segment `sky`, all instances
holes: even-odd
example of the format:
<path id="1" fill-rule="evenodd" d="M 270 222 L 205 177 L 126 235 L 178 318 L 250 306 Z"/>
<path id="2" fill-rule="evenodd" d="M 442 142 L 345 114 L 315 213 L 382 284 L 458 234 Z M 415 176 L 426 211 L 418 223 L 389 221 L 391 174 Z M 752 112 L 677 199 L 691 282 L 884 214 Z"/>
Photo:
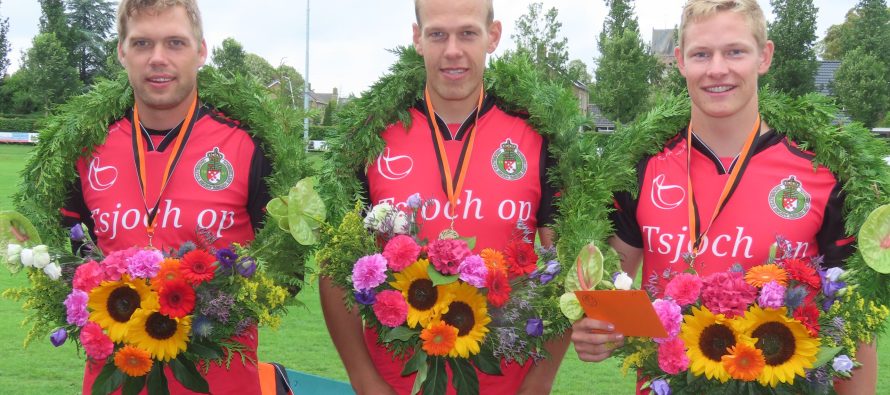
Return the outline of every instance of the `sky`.
<path id="1" fill-rule="evenodd" d="M 275 66 L 282 63 L 292 66 L 305 76 L 306 30 L 306 13 L 308 1 L 310 13 L 309 34 L 309 82 L 315 92 L 329 92 L 336 87 L 341 95 L 359 95 L 385 73 L 396 57 L 386 50 L 411 43 L 414 15 L 412 0 L 251 0 L 199 0 L 208 50 L 219 46 L 225 38 L 232 37 L 241 43 L 246 51 L 258 54 Z M 596 41 L 608 10 L 603 0 L 540 0 L 545 11 L 556 6 L 562 35 L 568 38 L 569 59 L 580 59 L 592 68 L 597 52 Z M 0 0 L 0 18 L 10 18 L 11 72 L 19 68 L 22 52 L 31 46 L 31 40 L 38 30 L 40 8 L 37 0 Z M 650 42 L 652 29 L 667 29 L 679 24 L 681 10 L 685 0 L 633 0 L 643 41 Z M 504 30 L 496 56 L 515 46 L 511 36 L 515 31 L 515 21 L 527 11 L 532 0 L 494 0 L 495 18 L 502 22 Z M 818 9 L 817 36 L 821 39 L 829 27 L 843 22 L 845 14 L 856 4 L 856 0 L 813 0 Z M 774 17 L 768 0 L 758 0 L 769 21 Z"/>

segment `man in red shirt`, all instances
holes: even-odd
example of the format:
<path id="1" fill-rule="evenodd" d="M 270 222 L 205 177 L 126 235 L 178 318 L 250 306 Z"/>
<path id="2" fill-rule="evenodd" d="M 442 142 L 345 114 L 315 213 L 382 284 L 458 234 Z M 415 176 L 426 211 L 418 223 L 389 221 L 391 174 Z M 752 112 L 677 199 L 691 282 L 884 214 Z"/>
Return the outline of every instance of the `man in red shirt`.
<path id="1" fill-rule="evenodd" d="M 852 252 L 852 239 L 844 230 L 842 185 L 824 165 L 813 170 L 811 153 L 805 152 L 770 128 L 760 117 L 758 104 L 758 76 L 768 72 L 774 51 L 773 43 L 767 40 L 765 21 L 762 11 L 755 0 L 690 0 L 685 6 L 680 29 L 680 42 L 675 52 L 681 74 L 686 78 L 692 109 L 690 125 L 666 143 L 662 151 L 643 160 L 637 167 L 640 190 L 635 200 L 629 193 L 616 193 L 617 209 L 612 218 L 617 234 L 609 241 L 619 254 L 623 270 L 632 275 L 637 273 L 642 260 L 643 282 L 668 270 L 681 272 L 690 267 L 682 255 L 694 252 L 693 269 L 703 275 L 726 270 L 736 262 L 747 268 L 765 262 L 777 235 L 785 237 L 791 244 L 797 257 L 824 255 L 826 266 L 840 266 Z M 606 359 L 624 339 L 606 322 L 585 318 L 574 324 L 572 339 L 580 358 L 586 362 Z M 838 390 L 848 394 L 874 392 L 877 366 L 875 345 L 861 346 L 856 358 L 865 365 L 856 371 L 852 380 L 839 384 Z"/>
<path id="2" fill-rule="evenodd" d="M 414 47 L 424 59 L 426 74 L 425 99 L 410 109 L 410 129 L 400 122 L 389 126 L 379 136 L 386 142 L 383 151 L 361 176 L 370 203 L 390 202 L 395 205 L 404 204 L 410 195 L 417 192 L 429 203 L 423 207 L 420 238 L 435 239 L 442 230 L 452 228 L 460 234 L 477 237 L 476 249 L 505 247 L 519 221 L 539 230 L 542 244 L 551 245 L 552 238 L 546 228 L 552 218 L 554 190 L 547 184 L 545 175 L 548 164 L 547 141 L 520 117 L 506 113 L 499 105 L 497 98 L 485 94 L 482 86 L 486 55 L 494 51 L 501 36 L 501 23 L 494 20 L 491 0 L 416 0 L 415 5 L 417 20 L 413 30 Z M 377 334 L 365 328 L 356 312 L 345 310 L 343 303 L 345 290 L 336 286 L 330 278 L 322 277 L 320 289 L 323 309 L 329 330 L 355 390 L 360 394 L 410 393 L 415 375 L 400 376 L 405 360 L 397 359 L 378 343 Z M 479 375 L 480 392 L 485 394 L 544 393 L 549 391 L 567 345 L 567 338 L 547 344 L 551 359 L 536 363 L 501 363 L 502 376 Z M 452 189 L 445 172 L 455 175 Z"/>

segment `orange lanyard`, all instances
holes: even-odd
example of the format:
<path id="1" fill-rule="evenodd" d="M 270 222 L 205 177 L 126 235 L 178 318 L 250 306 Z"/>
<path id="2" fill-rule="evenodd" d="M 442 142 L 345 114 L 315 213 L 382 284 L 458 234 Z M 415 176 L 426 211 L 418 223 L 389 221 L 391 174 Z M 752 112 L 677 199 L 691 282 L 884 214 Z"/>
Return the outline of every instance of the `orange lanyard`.
<path id="1" fill-rule="evenodd" d="M 453 222 L 457 204 L 457 200 L 462 190 L 469 164 L 475 139 L 479 116 L 482 110 L 482 104 L 484 96 L 484 89 L 480 89 L 480 93 L 476 110 L 474 125 L 469 134 L 468 141 L 464 147 L 458 162 L 460 167 L 457 171 L 455 176 L 452 176 L 450 164 L 444 144 L 430 97 L 428 87 L 426 87 L 424 93 L 427 106 L 427 112 L 433 127 L 433 133 L 435 137 L 437 153 L 441 161 L 440 165 L 440 169 L 444 177 L 444 189 L 450 203 L 450 214 Z"/>
<path id="2" fill-rule="evenodd" d="M 705 236 L 729 200 L 741 180 L 742 174 L 745 170 L 753 154 L 752 148 L 759 134 L 761 122 L 759 113 L 757 119 L 739 155 L 737 162 L 734 164 L 706 228 L 703 232 L 699 232 L 700 226 L 700 219 L 697 206 L 694 197 L 691 172 L 692 140 L 693 129 L 691 123 L 687 129 L 687 192 L 687 201 L 689 221 L 689 239 L 692 244 L 692 260 L 696 257 Z"/>
<path id="3" fill-rule="evenodd" d="M 197 106 L 197 95 L 196 95 L 184 120 L 180 128 L 176 139 L 173 146 L 173 151 L 168 160 L 162 176 L 162 185 L 152 209 L 149 209 L 146 193 L 148 182 L 148 170 L 145 164 L 146 149 L 141 124 L 139 118 L 138 106 L 134 105 L 133 117 L 134 127 L 134 150 L 136 158 L 137 173 L 139 177 L 140 187 L 141 194 L 147 215 L 148 216 L 146 230 L 148 237 L 148 243 L 150 247 L 151 245 L 157 219 L 157 213 L 162 196 L 168 184 L 168 182 L 185 147 L 184 142 Z"/>

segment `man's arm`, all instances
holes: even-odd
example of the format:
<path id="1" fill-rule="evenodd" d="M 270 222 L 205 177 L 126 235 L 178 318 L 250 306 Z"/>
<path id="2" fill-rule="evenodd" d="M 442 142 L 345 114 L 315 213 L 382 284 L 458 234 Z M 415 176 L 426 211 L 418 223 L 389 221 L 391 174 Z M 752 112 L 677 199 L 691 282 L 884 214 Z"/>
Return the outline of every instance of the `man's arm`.
<path id="1" fill-rule="evenodd" d="M 335 285 L 329 277 L 321 277 L 319 281 L 319 289 L 322 309 L 329 334 L 346 369 L 352 386 L 356 393 L 360 395 L 367 394 L 396 394 L 393 390 L 382 378 L 376 370 L 364 343 L 363 326 L 360 316 L 355 310 L 350 311 L 346 309 L 343 303 L 346 291 Z"/>
<path id="2" fill-rule="evenodd" d="M 631 278 L 635 277 L 639 270 L 643 255 L 643 249 L 635 247 L 625 242 L 616 236 L 611 236 L 608 241 L 611 247 L 618 253 L 622 270 L 628 274 Z"/>
<path id="3" fill-rule="evenodd" d="M 877 348 L 876 345 L 877 340 L 868 344 L 864 343 L 859 343 L 856 355 L 857 361 L 863 365 L 852 371 L 853 374 L 850 380 L 841 380 L 836 382 L 835 389 L 839 395 L 867 395 L 876 393 L 878 362 Z"/>

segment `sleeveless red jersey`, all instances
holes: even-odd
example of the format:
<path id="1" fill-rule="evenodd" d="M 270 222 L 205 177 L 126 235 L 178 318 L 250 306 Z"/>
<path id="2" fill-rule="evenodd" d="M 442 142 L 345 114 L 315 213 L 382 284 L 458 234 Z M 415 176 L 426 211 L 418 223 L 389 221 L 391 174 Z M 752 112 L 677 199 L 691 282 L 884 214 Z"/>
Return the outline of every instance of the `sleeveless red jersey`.
<path id="1" fill-rule="evenodd" d="M 803 151 L 773 130 L 758 137 L 752 156 L 728 202 L 706 234 L 695 262 L 695 270 L 702 275 L 726 270 L 736 262 L 746 268 L 767 262 L 770 248 L 778 235 L 788 240 L 799 257 L 824 254 L 826 266 L 838 265 L 850 252 L 849 239 L 845 234 L 842 213 L 843 199 L 838 181 L 825 166 L 814 167 L 811 154 Z M 688 268 L 681 255 L 690 251 L 687 194 L 686 134 L 685 130 L 668 142 L 661 152 L 644 160 L 638 167 L 640 190 L 636 201 L 627 194 L 615 194 L 619 209 L 613 215 L 617 236 L 630 245 L 643 249 L 643 280 L 667 270 L 682 271 Z M 737 165 L 733 158 L 719 158 L 694 136 L 691 163 L 695 202 L 699 210 L 700 230 L 706 229 L 732 166 Z"/>
<path id="2" fill-rule="evenodd" d="M 547 225 L 552 207 L 553 190 L 546 183 L 547 154 L 545 140 L 521 118 L 506 113 L 495 106 L 490 96 L 482 106 L 471 156 L 464 159 L 469 161 L 469 169 L 454 212 L 453 227 L 461 236 L 476 236 L 475 252 L 486 248 L 505 249 L 519 221 L 523 221 L 531 230 Z M 445 191 L 440 159 L 437 154 L 431 121 L 422 105 L 410 109 L 411 127 L 407 128 L 401 123 L 391 125 L 381 135 L 387 145 L 384 151 L 367 169 L 368 192 L 372 204 L 387 202 L 404 209 L 408 197 L 417 192 L 429 202 L 422 211 L 420 239 L 435 240 L 441 231 L 451 227 L 450 204 Z M 400 394 L 410 393 L 416 375 L 400 376 L 405 360 L 397 359 L 383 347 L 377 344 L 377 334 L 368 328 L 365 332 L 365 342 L 376 368 L 383 378 Z M 503 376 L 490 376 L 478 371 L 481 394 L 513 394 L 517 392 L 532 363 L 521 364 L 501 362 Z M 459 165 L 459 158 L 476 117 L 474 111 L 462 125 L 447 125 L 437 116 L 434 121 L 439 123 L 452 174 Z M 454 394 L 449 369 L 448 394 Z"/>

